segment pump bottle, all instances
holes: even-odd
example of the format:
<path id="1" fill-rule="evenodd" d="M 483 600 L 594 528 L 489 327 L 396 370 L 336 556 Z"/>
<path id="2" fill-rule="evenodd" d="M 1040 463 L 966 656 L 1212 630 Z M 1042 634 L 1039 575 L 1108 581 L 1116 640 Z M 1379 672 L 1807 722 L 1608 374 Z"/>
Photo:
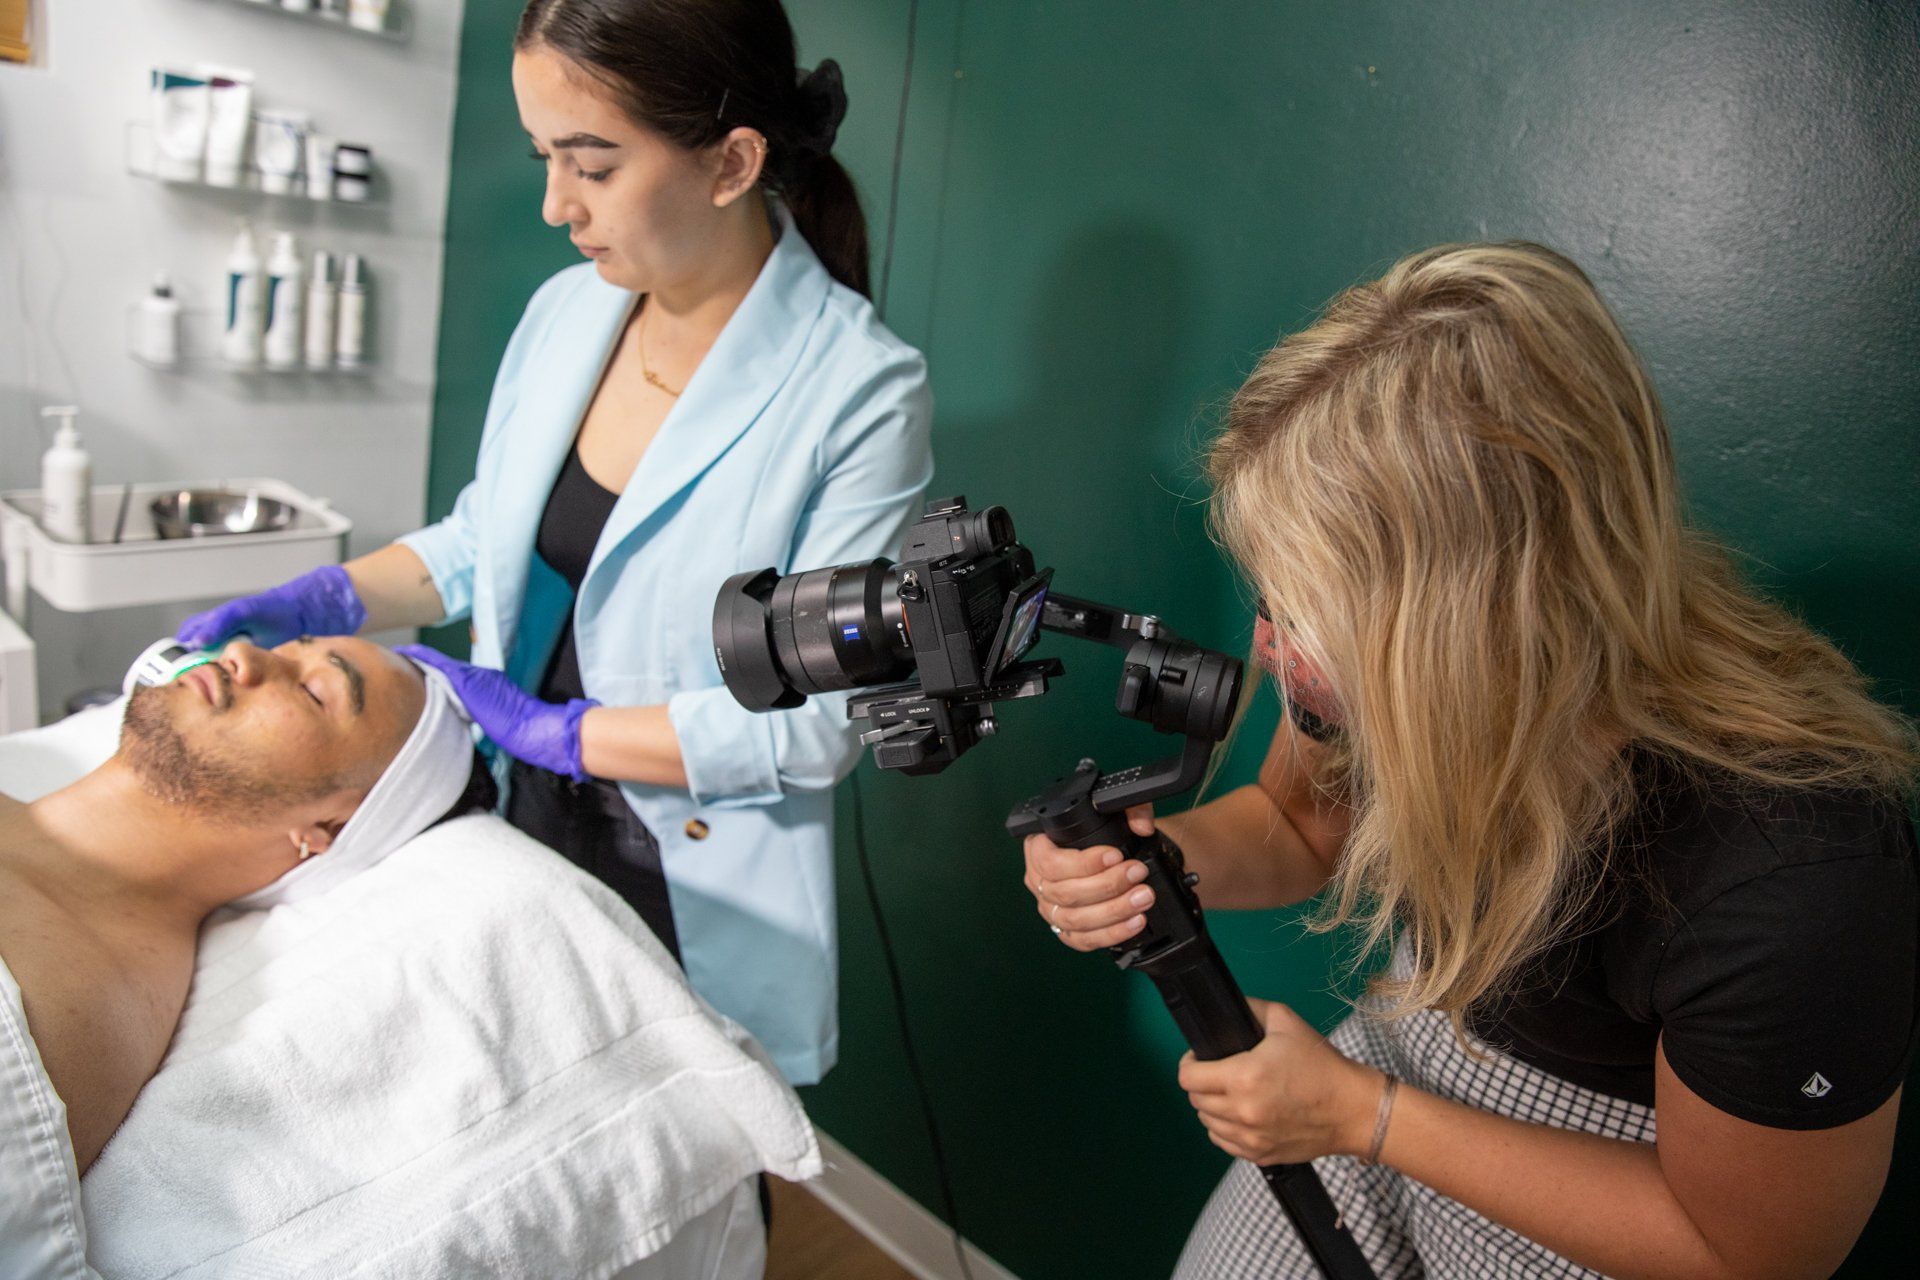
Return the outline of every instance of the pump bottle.
<path id="1" fill-rule="evenodd" d="M 265 280 L 251 226 L 243 223 L 227 263 L 226 320 L 221 353 L 230 364 L 246 367 L 256 366 L 261 362 L 265 316 Z"/>
<path id="2" fill-rule="evenodd" d="M 347 253 L 344 259 L 338 301 L 336 360 L 341 369 L 358 369 L 364 366 L 366 354 L 367 279 L 363 260 L 358 253 Z"/>
<path id="3" fill-rule="evenodd" d="M 303 359 L 302 324 L 306 304 L 304 268 L 292 233 L 280 232 L 275 237 L 267 272 L 268 282 L 264 344 L 265 365 L 271 370 L 287 370 L 299 367 Z"/>
<path id="4" fill-rule="evenodd" d="M 305 326 L 305 366 L 311 371 L 329 371 L 335 362 L 336 317 L 339 292 L 335 279 L 333 255 L 324 249 L 314 253 L 306 303 Z"/>
<path id="5" fill-rule="evenodd" d="M 156 368 L 173 368 L 180 362 L 180 304 L 173 294 L 169 278 L 165 272 L 157 274 L 150 293 L 141 303 L 137 332 L 137 356 L 145 363 Z"/>
<path id="6" fill-rule="evenodd" d="M 55 432 L 54 443 L 42 457 L 41 522 L 48 534 L 66 543 L 87 543 L 90 539 L 91 517 L 91 464 L 73 420 L 78 411 L 76 406 L 49 406 L 42 409 L 43 418 L 61 420 Z"/>

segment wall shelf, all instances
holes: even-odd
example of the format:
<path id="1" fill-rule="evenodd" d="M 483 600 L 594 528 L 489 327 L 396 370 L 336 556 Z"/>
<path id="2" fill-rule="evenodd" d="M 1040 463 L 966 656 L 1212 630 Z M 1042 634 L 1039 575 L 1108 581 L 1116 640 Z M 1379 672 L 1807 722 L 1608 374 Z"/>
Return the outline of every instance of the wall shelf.
<path id="1" fill-rule="evenodd" d="M 264 202 L 284 208 L 302 208 L 346 211 L 350 213 L 384 213 L 391 205 L 384 175 L 377 165 L 370 177 L 370 197 L 363 201 L 310 197 L 305 191 L 303 177 L 300 191 L 283 193 L 267 191 L 260 186 L 260 171 L 251 164 L 242 169 L 238 185 L 222 186 L 207 182 L 204 178 L 178 179 L 162 176 L 157 170 L 157 156 L 151 124 L 134 120 L 126 125 L 126 168 L 130 175 L 170 187 L 226 200 L 238 205 L 253 206 Z M 249 3 L 249 0 L 232 0 L 236 3 Z"/>
<path id="2" fill-rule="evenodd" d="M 130 360 L 158 373 L 194 377 L 223 376 L 277 386 L 366 386 L 380 378 L 380 368 L 369 359 L 356 366 L 334 365 L 324 369 L 310 369 L 303 364 L 289 368 L 270 368 L 263 363 L 242 365 L 227 361 L 220 352 L 225 314 L 204 308 L 182 307 L 180 315 L 180 358 L 171 365 L 150 361 L 139 352 L 136 337 L 141 320 L 140 303 L 128 307 L 126 349 Z"/>
<path id="3" fill-rule="evenodd" d="M 221 0 L 225 5 L 267 12 L 292 21 L 339 30 L 353 36 L 392 43 L 404 43 L 411 38 L 411 16 L 407 0 L 394 0 L 390 5 L 385 25 L 378 30 L 357 26 L 351 23 L 344 12 L 323 12 L 316 9 L 304 11 L 284 8 L 277 0 Z"/>

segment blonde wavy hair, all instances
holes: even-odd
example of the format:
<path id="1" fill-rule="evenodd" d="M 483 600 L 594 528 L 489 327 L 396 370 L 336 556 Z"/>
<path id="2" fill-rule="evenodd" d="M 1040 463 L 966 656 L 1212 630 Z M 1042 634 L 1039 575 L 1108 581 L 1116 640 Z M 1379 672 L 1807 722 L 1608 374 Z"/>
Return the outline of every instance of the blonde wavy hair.
<path id="1" fill-rule="evenodd" d="M 1908 790 L 1917 764 L 1912 726 L 1871 698 L 1861 675 L 1835 647 L 1744 586 L 1725 553 L 1683 523 L 1667 426 L 1653 388 L 1627 340 L 1586 276 L 1567 258 L 1534 244 L 1510 243 L 1431 249 L 1336 297 L 1316 324 L 1271 349 L 1236 395 L 1208 456 L 1213 534 L 1250 578 L 1298 654 L 1321 667 L 1341 701 L 1346 731 L 1316 776 L 1351 812 L 1351 828 L 1319 928 L 1359 921 L 1370 950 L 1399 928 L 1415 959 L 1410 979 L 1375 981 L 1394 1015 L 1425 1007 L 1451 1012 L 1458 1030 L 1474 1001 L 1499 990 L 1585 910 L 1616 865 L 1608 836 L 1635 803 L 1628 745 L 1725 784 Z"/>

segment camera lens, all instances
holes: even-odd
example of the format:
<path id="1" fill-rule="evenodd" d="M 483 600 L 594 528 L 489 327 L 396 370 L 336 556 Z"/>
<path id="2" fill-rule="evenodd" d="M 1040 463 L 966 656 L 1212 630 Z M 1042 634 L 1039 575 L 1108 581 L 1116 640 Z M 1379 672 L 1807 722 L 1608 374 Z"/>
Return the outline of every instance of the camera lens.
<path id="1" fill-rule="evenodd" d="M 794 707 L 811 694 L 899 681 L 910 677 L 915 667 L 898 594 L 899 570 L 885 559 L 779 576 L 771 569 L 730 577 L 717 598 L 714 619 L 716 652 L 725 682 L 738 701 L 752 710 Z"/>

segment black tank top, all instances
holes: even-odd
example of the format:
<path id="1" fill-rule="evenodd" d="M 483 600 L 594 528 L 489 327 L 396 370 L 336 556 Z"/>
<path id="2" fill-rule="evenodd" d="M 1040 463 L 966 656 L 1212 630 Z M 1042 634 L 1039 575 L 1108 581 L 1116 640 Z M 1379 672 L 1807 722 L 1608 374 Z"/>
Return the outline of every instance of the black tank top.
<path id="1" fill-rule="evenodd" d="M 588 474 L 574 445 L 551 492 L 536 535 L 535 554 L 570 585 L 576 597 L 585 576 L 600 535 L 620 495 L 604 488 Z M 571 611 L 542 683 L 539 696 L 548 701 L 565 701 L 586 696 L 579 668 L 576 640 Z"/>

